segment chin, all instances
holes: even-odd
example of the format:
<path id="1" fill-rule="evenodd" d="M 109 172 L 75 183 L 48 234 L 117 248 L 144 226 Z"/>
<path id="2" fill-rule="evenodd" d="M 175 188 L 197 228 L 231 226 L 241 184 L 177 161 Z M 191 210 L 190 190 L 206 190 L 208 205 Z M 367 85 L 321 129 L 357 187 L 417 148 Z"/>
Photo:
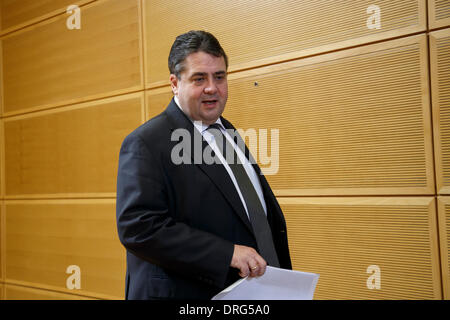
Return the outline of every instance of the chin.
<path id="1" fill-rule="evenodd" d="M 210 121 L 208 122 L 214 123 L 221 115 L 221 113 L 215 113 L 214 115 L 210 114 L 204 117 L 205 121 Z"/>
<path id="2" fill-rule="evenodd" d="M 202 119 L 204 119 L 204 121 L 210 121 L 214 122 L 221 116 L 222 112 L 221 110 L 211 110 L 208 112 L 204 112 L 201 116 Z"/>

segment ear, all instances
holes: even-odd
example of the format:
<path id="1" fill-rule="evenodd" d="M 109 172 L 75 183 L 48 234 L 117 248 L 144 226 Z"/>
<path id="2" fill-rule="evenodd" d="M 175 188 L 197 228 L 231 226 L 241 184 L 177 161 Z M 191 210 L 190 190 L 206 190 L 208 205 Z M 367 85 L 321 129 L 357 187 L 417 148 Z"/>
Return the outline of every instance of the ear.
<path id="1" fill-rule="evenodd" d="M 170 81 L 173 94 L 176 95 L 178 94 L 178 79 L 176 75 L 172 74 L 171 74 L 169 78 Z"/>

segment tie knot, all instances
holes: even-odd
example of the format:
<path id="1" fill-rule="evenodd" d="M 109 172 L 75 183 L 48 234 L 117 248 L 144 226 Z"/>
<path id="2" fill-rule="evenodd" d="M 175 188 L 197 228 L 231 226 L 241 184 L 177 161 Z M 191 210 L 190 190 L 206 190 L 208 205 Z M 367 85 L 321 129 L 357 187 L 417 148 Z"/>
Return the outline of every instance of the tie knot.
<path id="1" fill-rule="evenodd" d="M 211 124 L 207 129 L 207 130 L 212 129 L 220 130 L 221 128 L 220 124 L 218 123 L 213 123 L 215 124 Z"/>

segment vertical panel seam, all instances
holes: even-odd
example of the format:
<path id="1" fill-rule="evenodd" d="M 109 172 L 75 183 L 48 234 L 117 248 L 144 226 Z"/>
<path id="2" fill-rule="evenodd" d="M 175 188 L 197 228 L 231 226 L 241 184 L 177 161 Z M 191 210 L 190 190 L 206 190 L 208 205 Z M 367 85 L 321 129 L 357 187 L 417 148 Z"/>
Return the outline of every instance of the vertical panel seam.
<path id="1" fill-rule="evenodd" d="M 433 91 L 431 77 L 433 76 L 431 73 L 431 49 L 430 36 L 428 26 L 428 20 L 427 23 L 427 31 L 426 35 L 427 39 L 426 43 L 427 47 L 427 78 L 429 90 L 429 103 L 430 113 L 431 137 L 432 143 L 431 143 L 433 163 L 434 179 L 434 185 L 436 204 L 438 203 L 438 197 L 439 191 L 437 185 L 438 178 L 436 170 L 435 142 L 434 129 L 435 124 L 433 122 Z M 438 211 L 438 205 L 436 205 L 434 214 L 436 217 L 437 246 L 438 254 L 438 262 L 440 277 L 440 281 L 441 299 L 443 299 L 444 291 L 442 263 L 441 251 L 440 234 L 440 229 Z M 427 13 L 427 21 L 428 19 L 428 12 Z"/>
<path id="2" fill-rule="evenodd" d="M 146 29 L 145 10 L 146 6 L 144 0 L 139 0 L 140 4 L 140 9 L 141 31 L 141 67 L 143 86 L 143 105 L 140 107 L 143 108 L 141 115 L 141 123 L 145 123 L 148 119 L 147 101 L 146 86 L 147 82 L 146 61 L 147 60 L 146 53 L 146 35 L 145 31 Z"/>

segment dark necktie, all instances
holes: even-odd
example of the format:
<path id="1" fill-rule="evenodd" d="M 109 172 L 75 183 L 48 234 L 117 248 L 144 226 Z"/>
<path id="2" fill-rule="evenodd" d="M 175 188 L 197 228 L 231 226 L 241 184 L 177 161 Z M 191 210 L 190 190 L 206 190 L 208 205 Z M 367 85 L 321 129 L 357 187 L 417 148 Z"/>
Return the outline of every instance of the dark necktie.
<path id="1" fill-rule="evenodd" d="M 246 204 L 250 220 L 256 240 L 259 252 L 269 265 L 275 267 L 279 267 L 279 263 L 273 241 L 271 230 L 267 220 L 267 218 L 260 200 L 254 187 L 244 167 L 240 162 L 235 150 L 225 137 L 220 129 L 220 125 L 216 123 L 209 126 L 207 130 L 208 130 L 214 135 L 216 143 L 223 156 L 230 167 L 235 177 L 242 195 Z M 229 155 L 233 156 L 231 160 Z M 234 150 L 231 154 L 230 150 Z"/>

